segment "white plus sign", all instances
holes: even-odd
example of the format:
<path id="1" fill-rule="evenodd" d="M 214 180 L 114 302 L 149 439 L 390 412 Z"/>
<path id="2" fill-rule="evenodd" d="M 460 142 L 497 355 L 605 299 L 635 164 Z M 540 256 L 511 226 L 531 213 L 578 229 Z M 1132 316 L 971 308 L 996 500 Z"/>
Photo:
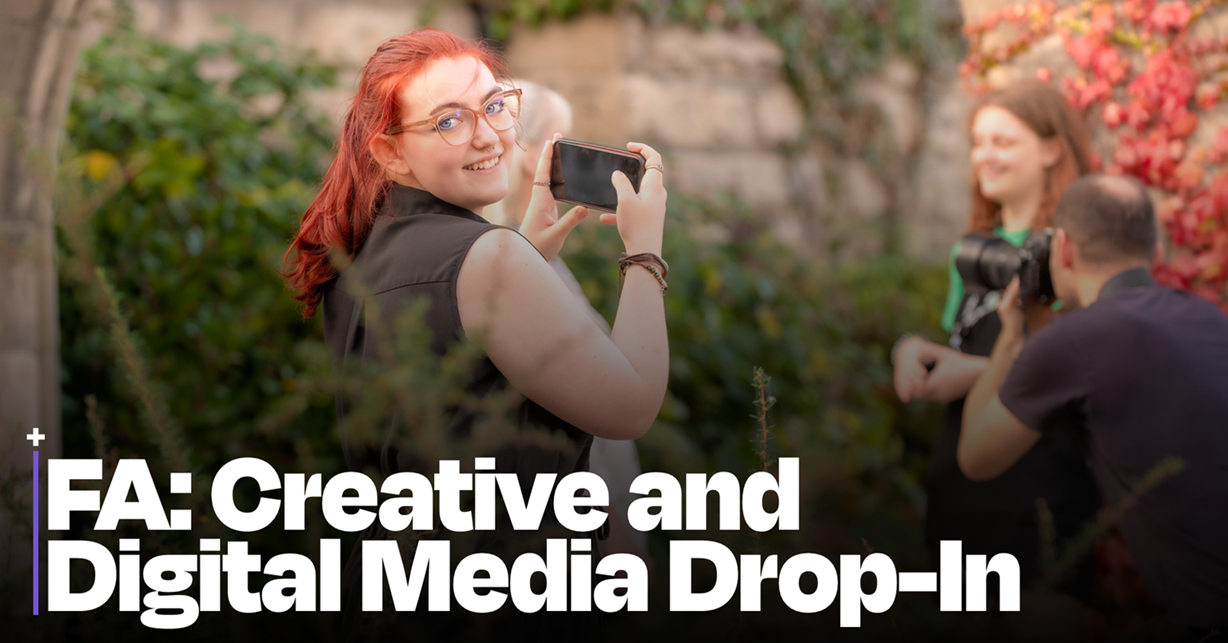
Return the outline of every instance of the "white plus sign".
<path id="1" fill-rule="evenodd" d="M 25 436 L 27 440 L 31 440 L 33 442 L 34 448 L 38 448 L 40 441 L 46 439 L 46 436 L 39 433 L 39 429 L 35 427 L 32 433 L 26 436 Z"/>

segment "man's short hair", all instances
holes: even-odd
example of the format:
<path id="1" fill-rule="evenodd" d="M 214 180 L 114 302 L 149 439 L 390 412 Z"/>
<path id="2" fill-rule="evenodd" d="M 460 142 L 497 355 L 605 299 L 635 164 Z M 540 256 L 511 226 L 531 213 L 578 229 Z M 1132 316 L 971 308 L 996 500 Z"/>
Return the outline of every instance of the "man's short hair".
<path id="1" fill-rule="evenodd" d="M 1052 222 L 1053 227 L 1064 229 L 1074 242 L 1083 260 L 1092 265 L 1106 265 L 1132 261 L 1152 261 L 1157 240 L 1154 206 L 1144 186 L 1134 177 L 1098 174 L 1083 176 L 1071 184 L 1059 200 Z"/>

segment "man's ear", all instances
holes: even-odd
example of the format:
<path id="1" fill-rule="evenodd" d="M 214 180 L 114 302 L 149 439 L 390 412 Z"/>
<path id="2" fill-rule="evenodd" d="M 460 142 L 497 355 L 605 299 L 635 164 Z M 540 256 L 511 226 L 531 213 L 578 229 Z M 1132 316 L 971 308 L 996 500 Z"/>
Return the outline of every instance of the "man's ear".
<path id="1" fill-rule="evenodd" d="M 408 162 L 404 159 L 394 138 L 386 134 L 378 134 L 369 145 L 369 150 L 373 157 L 385 170 L 393 178 L 406 176 L 411 174 Z"/>
<path id="2" fill-rule="evenodd" d="M 1060 265 L 1066 270 L 1072 270 L 1075 256 L 1075 250 L 1071 238 L 1065 229 L 1061 228 L 1057 228 L 1054 232 L 1053 243 L 1053 256 L 1058 260 Z"/>

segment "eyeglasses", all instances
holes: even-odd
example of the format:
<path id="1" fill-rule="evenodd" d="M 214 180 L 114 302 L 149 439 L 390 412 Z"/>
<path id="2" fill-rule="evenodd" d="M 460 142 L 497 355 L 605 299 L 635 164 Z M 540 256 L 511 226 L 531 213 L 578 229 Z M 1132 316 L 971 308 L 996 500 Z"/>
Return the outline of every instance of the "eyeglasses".
<path id="1" fill-rule="evenodd" d="M 396 135 L 418 126 L 430 124 L 448 144 L 455 146 L 464 145 L 470 141 L 475 132 L 478 115 L 468 108 L 457 108 L 442 112 L 424 120 L 413 123 L 392 126 L 384 132 L 389 135 Z M 513 89 L 495 95 L 484 104 L 480 114 L 495 131 L 504 131 L 513 127 L 519 118 L 520 112 L 521 89 Z"/>

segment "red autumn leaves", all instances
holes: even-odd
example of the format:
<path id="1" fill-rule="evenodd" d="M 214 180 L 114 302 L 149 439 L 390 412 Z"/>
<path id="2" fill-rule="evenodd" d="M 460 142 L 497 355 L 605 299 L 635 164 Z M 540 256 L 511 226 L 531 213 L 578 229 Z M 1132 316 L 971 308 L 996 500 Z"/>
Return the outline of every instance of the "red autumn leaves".
<path id="1" fill-rule="evenodd" d="M 1216 303 L 1228 313 L 1228 171 L 1228 128 L 1219 129 L 1209 149 L 1190 140 L 1200 124 L 1199 115 L 1212 109 L 1228 91 L 1228 82 L 1215 76 L 1228 68 L 1228 41 L 1214 39 L 1194 40 L 1189 32 L 1216 0 L 1188 4 L 1182 1 L 1128 0 L 1115 4 L 1106 0 L 1091 0 L 1058 10 L 1053 2 L 1033 2 L 1006 8 L 964 29 L 970 41 L 969 56 L 960 67 L 966 79 L 981 83 L 990 68 L 1009 62 L 1046 36 L 1057 33 L 1078 71 L 1060 82 L 1070 103 L 1086 113 L 1096 114 L 1113 134 L 1106 172 L 1134 175 L 1154 190 L 1158 215 L 1167 230 L 1172 249 L 1170 258 L 1154 270 L 1160 282 L 1190 290 Z M 1002 44 L 988 50 L 983 46 L 988 34 L 1004 23 L 1015 27 L 996 31 L 992 37 Z M 1048 80 L 1049 70 L 1040 70 L 1041 79 Z"/>

